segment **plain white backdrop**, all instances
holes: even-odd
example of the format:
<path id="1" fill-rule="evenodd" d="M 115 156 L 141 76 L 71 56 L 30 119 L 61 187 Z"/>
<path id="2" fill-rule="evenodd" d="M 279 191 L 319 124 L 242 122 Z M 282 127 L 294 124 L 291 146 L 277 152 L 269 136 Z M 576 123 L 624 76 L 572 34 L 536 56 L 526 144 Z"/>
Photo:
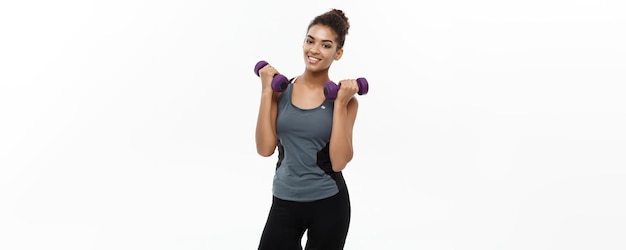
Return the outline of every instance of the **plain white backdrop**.
<path id="1" fill-rule="evenodd" d="M 353 214 L 346 249 L 511 250 L 544 249 L 626 249 L 626 90 L 626 7 L 623 1 L 567 0 L 495 1 L 247 1 L 8 1 L 0 1 L 0 249 L 127 250 L 148 249 L 256 249 L 271 201 L 271 185 L 276 155 L 265 159 L 255 153 L 254 133 L 261 84 L 252 69 L 258 60 L 267 60 L 286 76 L 296 76 L 304 70 L 301 47 L 309 20 L 331 8 L 342 8 L 352 23 L 343 58 L 332 65 L 331 79 L 366 77 L 370 83 L 370 93 L 361 97 L 354 138 L 355 156 L 344 172 L 351 195 Z"/>

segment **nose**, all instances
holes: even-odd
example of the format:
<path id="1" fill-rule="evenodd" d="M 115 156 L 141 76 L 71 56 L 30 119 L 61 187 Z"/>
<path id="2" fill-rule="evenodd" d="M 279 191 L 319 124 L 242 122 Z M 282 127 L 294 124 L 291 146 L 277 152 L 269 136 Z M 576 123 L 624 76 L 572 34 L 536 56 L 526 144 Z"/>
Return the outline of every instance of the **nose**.
<path id="1" fill-rule="evenodd" d="M 320 53 L 319 46 L 321 45 L 315 44 L 311 46 L 310 51 L 310 52 L 314 54 L 318 54 Z"/>

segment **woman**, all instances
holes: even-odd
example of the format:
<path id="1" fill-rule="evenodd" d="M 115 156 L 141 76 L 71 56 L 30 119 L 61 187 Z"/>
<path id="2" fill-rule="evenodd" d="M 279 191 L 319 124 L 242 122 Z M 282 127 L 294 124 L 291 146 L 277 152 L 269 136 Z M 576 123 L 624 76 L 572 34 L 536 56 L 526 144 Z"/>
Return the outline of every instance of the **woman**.
<path id="1" fill-rule="evenodd" d="M 256 129 L 256 138 L 257 152 L 264 157 L 271 156 L 278 147 L 278 159 L 272 187 L 273 201 L 260 241 L 259 249 L 301 249 L 301 242 L 304 232 L 307 231 L 307 241 L 305 249 L 322 249 L 326 250 L 343 249 L 349 228 L 351 207 L 347 188 L 341 172 L 353 158 L 352 134 L 358 107 L 358 103 L 355 95 L 359 90 L 355 79 L 340 80 L 340 88 L 334 100 L 326 99 L 323 91 L 324 83 L 330 80 L 328 74 L 331 64 L 342 57 L 345 37 L 348 33 L 349 21 L 342 10 L 333 9 L 314 18 L 309 24 L 303 46 L 303 54 L 305 69 L 301 75 L 291 79 L 287 88 L 282 92 L 274 92 L 271 87 L 271 82 L 274 75 L 279 74 L 271 65 L 267 65 L 259 70 L 262 84 L 262 94 Z"/>

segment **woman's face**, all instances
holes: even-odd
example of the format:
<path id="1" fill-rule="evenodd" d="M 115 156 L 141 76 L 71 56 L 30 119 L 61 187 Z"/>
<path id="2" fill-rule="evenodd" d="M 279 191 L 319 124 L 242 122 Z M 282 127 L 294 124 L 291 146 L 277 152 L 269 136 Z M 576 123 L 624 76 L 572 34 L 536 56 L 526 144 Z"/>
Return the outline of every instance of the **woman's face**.
<path id="1" fill-rule="evenodd" d="M 330 27 L 323 25 L 312 25 L 308 31 L 303 46 L 304 57 L 306 69 L 313 72 L 316 72 L 328 69 L 334 60 L 339 60 L 343 52 L 343 49 L 338 49 L 337 39 L 337 35 Z"/>

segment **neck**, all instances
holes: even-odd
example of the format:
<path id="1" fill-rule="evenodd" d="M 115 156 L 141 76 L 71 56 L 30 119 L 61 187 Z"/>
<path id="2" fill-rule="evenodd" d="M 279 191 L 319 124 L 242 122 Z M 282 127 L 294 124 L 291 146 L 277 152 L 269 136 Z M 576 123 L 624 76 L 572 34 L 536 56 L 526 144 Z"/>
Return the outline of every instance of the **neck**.
<path id="1" fill-rule="evenodd" d="M 328 71 L 327 69 L 319 72 L 313 72 L 306 70 L 305 71 L 301 76 L 302 80 L 302 82 L 308 85 L 325 85 L 323 84 L 330 80 L 329 76 L 328 75 Z"/>

